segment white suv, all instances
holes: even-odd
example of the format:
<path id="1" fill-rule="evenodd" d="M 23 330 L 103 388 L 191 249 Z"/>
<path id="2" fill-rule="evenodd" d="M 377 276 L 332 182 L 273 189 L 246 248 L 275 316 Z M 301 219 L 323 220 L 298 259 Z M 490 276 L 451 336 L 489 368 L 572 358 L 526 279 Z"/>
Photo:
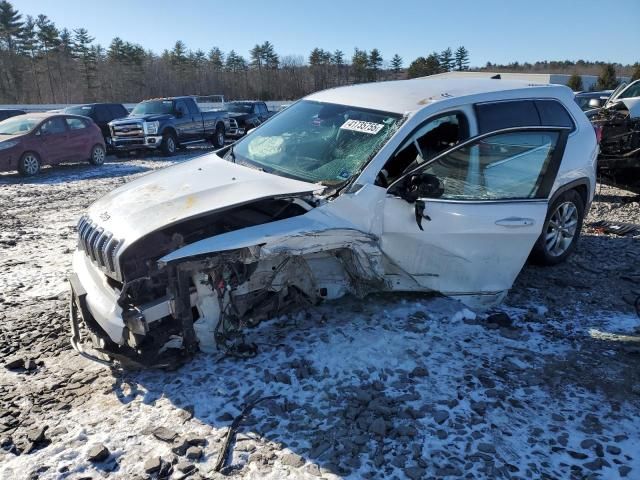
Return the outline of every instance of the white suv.
<path id="1" fill-rule="evenodd" d="M 132 358 L 141 363 L 158 362 L 158 352 L 220 348 L 235 348 L 244 328 L 291 308 L 349 294 L 363 296 L 373 291 L 435 291 L 458 299 L 476 310 L 491 307 L 503 299 L 530 254 L 541 263 L 553 264 L 564 260 L 574 250 L 584 216 L 594 196 L 597 146 L 594 130 L 567 88 L 493 79 L 424 79 L 353 85 L 316 93 L 286 108 L 233 146 L 131 181 L 93 204 L 79 223 L 79 244 L 73 263 L 71 314 L 74 346 L 83 351 L 82 323 L 89 329 L 95 348 L 116 358 Z"/>

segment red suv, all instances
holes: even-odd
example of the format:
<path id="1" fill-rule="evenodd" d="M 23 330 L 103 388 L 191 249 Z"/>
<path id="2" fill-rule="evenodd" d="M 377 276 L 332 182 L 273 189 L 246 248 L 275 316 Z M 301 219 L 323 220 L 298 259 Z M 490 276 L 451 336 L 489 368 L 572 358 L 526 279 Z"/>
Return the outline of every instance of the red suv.
<path id="1" fill-rule="evenodd" d="M 79 116 L 53 113 L 30 113 L 23 115 L 16 116 L 0 122 L 0 171 L 18 170 L 23 176 L 31 176 L 37 174 L 41 166 L 47 164 L 52 165 L 65 161 L 83 161 L 87 160 L 94 165 L 101 165 L 105 162 L 106 153 L 104 140 L 100 129 L 91 119 Z"/>

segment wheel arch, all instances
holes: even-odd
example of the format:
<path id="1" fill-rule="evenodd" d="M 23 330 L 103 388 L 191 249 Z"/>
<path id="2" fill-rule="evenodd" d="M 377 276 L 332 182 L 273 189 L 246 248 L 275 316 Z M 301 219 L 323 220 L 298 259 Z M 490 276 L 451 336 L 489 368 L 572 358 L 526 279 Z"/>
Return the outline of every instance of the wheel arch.
<path id="1" fill-rule="evenodd" d="M 581 197 L 583 201 L 585 209 L 585 213 L 587 211 L 590 203 L 589 198 L 589 193 L 591 190 L 591 182 L 587 177 L 583 177 L 567 183 L 559 187 L 553 194 L 549 200 L 549 206 L 553 205 L 554 202 L 564 193 L 571 190 L 576 190 Z"/>

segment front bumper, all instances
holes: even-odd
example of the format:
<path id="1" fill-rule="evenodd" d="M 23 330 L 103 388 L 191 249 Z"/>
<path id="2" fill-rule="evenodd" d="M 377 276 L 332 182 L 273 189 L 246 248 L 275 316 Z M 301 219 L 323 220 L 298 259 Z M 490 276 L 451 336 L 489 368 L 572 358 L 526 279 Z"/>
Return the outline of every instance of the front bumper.
<path id="1" fill-rule="evenodd" d="M 107 138 L 107 144 L 113 149 L 119 151 L 127 151 L 141 149 L 156 149 L 160 147 L 162 142 L 162 136 L 155 135 L 157 136 L 148 135 L 150 136 L 138 137 L 111 137 Z"/>

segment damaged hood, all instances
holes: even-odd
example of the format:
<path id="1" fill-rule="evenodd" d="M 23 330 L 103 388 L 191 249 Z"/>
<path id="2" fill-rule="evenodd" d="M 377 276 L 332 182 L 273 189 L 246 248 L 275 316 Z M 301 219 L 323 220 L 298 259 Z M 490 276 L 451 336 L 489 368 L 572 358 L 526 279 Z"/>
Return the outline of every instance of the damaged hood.
<path id="1" fill-rule="evenodd" d="M 89 209 L 89 217 L 103 229 L 128 245 L 147 234 L 184 220 L 261 199 L 297 195 L 322 190 L 322 185 L 294 180 L 263 172 L 226 161 L 214 154 L 209 154 L 141 177 L 111 192 L 94 203 Z"/>

